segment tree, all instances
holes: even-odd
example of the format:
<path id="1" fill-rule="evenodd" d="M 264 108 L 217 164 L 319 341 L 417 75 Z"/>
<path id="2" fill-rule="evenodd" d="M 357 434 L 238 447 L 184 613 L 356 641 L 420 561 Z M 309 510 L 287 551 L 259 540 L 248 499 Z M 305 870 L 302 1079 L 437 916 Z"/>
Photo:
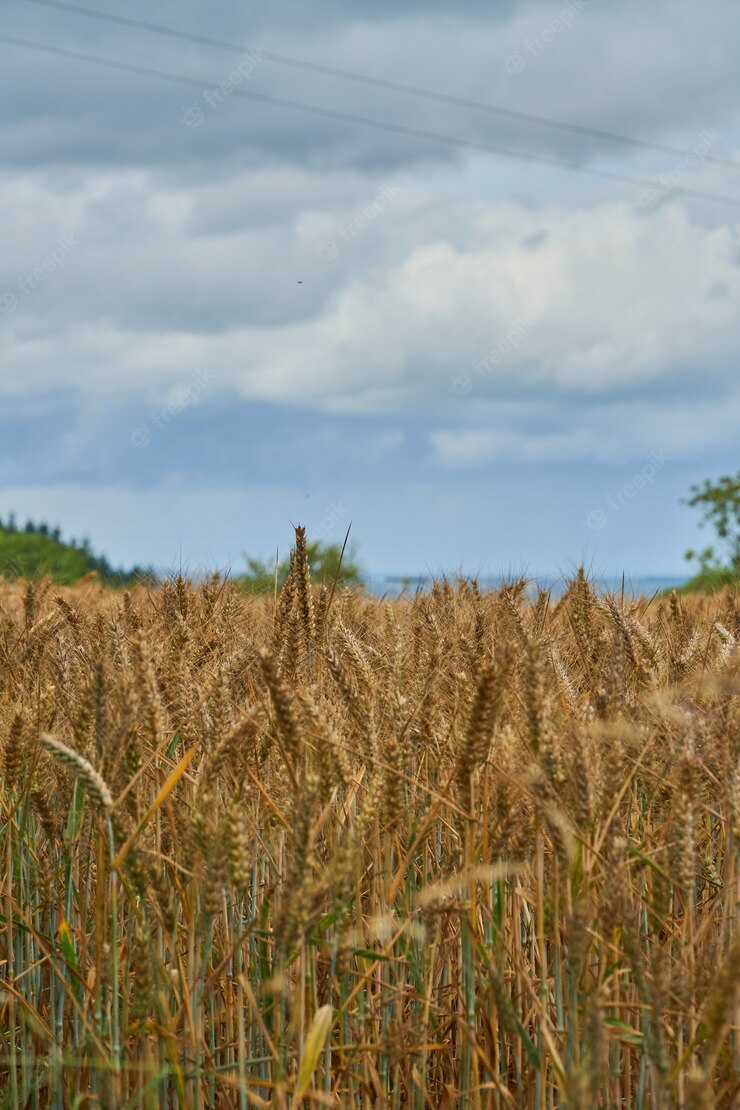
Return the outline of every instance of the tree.
<path id="1" fill-rule="evenodd" d="M 362 572 L 353 550 L 345 550 L 343 558 L 341 545 L 333 544 L 324 544 L 320 540 L 307 543 L 307 553 L 311 578 L 315 583 L 330 586 L 339 572 L 338 585 L 346 587 L 359 587 L 363 585 Z M 268 593 L 273 591 L 275 583 L 275 567 L 263 560 L 247 557 L 247 571 L 240 580 L 244 588 L 254 593 Z M 278 563 L 277 578 L 278 590 L 284 585 L 290 572 L 290 556 Z"/>
<path id="2" fill-rule="evenodd" d="M 736 574 L 740 574 L 740 472 L 734 476 L 726 475 L 715 481 L 706 480 L 700 485 L 691 486 L 691 495 L 684 503 L 692 507 L 700 508 L 702 512 L 701 527 L 709 523 L 713 526 L 729 560 L 729 569 Z M 698 559 L 702 570 L 721 569 L 723 564 L 714 547 L 710 545 L 701 552 L 690 550 L 686 552 L 686 559 Z"/>

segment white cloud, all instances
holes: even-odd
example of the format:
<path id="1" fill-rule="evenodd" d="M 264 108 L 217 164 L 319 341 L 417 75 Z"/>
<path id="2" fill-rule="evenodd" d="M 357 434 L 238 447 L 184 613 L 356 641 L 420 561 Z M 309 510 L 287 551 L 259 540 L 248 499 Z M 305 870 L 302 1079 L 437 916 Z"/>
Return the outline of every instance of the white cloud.
<path id="1" fill-rule="evenodd" d="M 621 396 L 657 386 L 678 391 L 693 387 L 698 375 L 722 388 L 732 386 L 740 350 L 735 307 L 740 290 L 740 226 L 708 228 L 692 222 L 679 202 L 646 215 L 623 203 L 608 203 L 575 213 L 551 208 L 534 212 L 509 205 L 482 210 L 464 249 L 431 237 L 385 268 L 351 279 L 328 300 L 316 317 L 276 331 L 249 333 L 251 355 L 238 379 L 244 393 L 326 407 L 361 407 L 374 392 L 381 403 L 436 407 L 456 371 L 471 377 L 473 402 L 498 396 Z M 517 319 L 530 321 L 526 334 L 513 348 L 491 360 Z M 535 231 L 543 237 L 534 247 L 525 242 Z"/>
<path id="2" fill-rule="evenodd" d="M 6 180 L 0 198 L 12 197 L 10 232 L 21 229 L 12 263 L 4 255 L 0 282 L 18 303 L 0 319 L 5 349 L 0 395 L 18 398 L 63 387 L 93 398 L 159 400 L 200 370 L 211 373 L 215 391 L 235 390 L 244 397 L 331 412 L 404 414 L 432 418 L 447 413 L 454 425 L 471 425 L 470 435 L 435 442 L 438 459 L 494 457 L 501 443 L 531 459 L 610 451 L 624 415 L 602 415 L 598 443 L 573 428 L 541 427 L 534 434 L 527 413 L 543 418 L 547 406 L 635 402 L 650 407 L 661 393 L 690 412 L 701 386 L 712 391 L 720 408 L 734 391 L 740 348 L 735 309 L 740 295 L 740 221 L 708 226 L 692 218 L 679 200 L 648 211 L 623 201 L 605 201 L 581 208 L 431 198 L 407 187 L 329 261 L 317 256 L 315 215 L 321 215 L 318 189 L 302 201 L 277 170 L 282 208 L 293 213 L 288 226 L 271 236 L 252 224 L 207 232 L 194 218 L 202 198 L 213 198 L 213 184 L 166 188 L 155 178 L 88 176 L 82 191 L 35 176 L 20 195 Z M 62 229 L 73 227 L 79 242 L 63 266 L 26 292 L 16 278 L 44 262 Z M 506 401 L 523 405 L 506 439 L 484 441 L 475 427 L 481 414 Z M 325 174 L 327 188 L 351 215 L 378 192 L 378 180 L 368 182 L 359 203 L 346 194 L 347 178 Z M 100 238 L 108 210 L 125 222 L 125 233 Z M 142 197 L 148 198 L 141 228 L 124 215 Z M 35 212 L 40 213 L 33 242 L 23 240 Z M 263 197 L 267 192 L 264 167 L 254 177 Z"/>
<path id="3" fill-rule="evenodd" d="M 437 461 L 446 466 L 476 466 L 494 461 L 535 463 L 539 462 L 572 461 L 601 455 L 599 439 L 595 432 L 587 429 L 576 430 L 572 432 L 544 435 L 513 432 L 466 429 L 459 431 L 442 431 L 432 433 L 430 437 Z"/>

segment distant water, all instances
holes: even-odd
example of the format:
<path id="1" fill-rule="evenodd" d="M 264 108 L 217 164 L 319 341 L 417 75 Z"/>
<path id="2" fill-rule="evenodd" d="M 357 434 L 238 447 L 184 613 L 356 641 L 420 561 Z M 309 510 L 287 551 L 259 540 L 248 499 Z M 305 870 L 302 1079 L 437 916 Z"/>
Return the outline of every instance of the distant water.
<path id="1" fill-rule="evenodd" d="M 412 596 L 417 592 L 427 592 L 435 580 L 431 575 L 375 574 L 365 576 L 368 590 L 376 596 L 398 597 L 404 594 Z M 664 590 L 684 585 L 688 578 L 684 576 L 630 576 L 624 576 L 624 591 L 629 597 L 651 596 Z M 529 596 L 536 597 L 540 589 L 549 590 L 553 598 L 559 598 L 567 587 L 569 579 L 562 576 L 527 576 Z M 595 590 L 600 593 L 621 593 L 623 581 L 621 575 L 617 577 L 606 577 L 589 579 Z M 497 589 L 506 582 L 516 580 L 510 576 L 502 577 L 478 576 L 477 581 L 482 590 Z M 457 575 L 450 575 L 449 580 L 454 585 L 457 579 Z"/>

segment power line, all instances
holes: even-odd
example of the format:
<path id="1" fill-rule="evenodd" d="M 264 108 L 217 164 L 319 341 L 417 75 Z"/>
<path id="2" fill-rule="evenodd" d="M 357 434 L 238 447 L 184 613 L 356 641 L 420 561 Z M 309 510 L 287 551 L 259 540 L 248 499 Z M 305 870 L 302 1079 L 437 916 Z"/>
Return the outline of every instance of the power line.
<path id="1" fill-rule="evenodd" d="M 357 83 L 462 107 L 505 118 L 537 125 L 577 135 L 671 155 L 680 159 L 697 155 L 692 151 L 595 128 L 478 101 L 371 75 L 329 66 L 265 50 L 258 49 L 262 58 L 273 63 L 322 74 Z M 118 15 L 61 0 L 26 0 L 37 5 L 70 12 L 78 15 L 203 45 L 241 55 L 248 50 L 244 46 L 159 24 Z M 740 161 L 718 155 L 706 154 L 702 160 L 740 169 Z"/>
<path id="2" fill-rule="evenodd" d="M 509 149 L 490 144 L 380 120 L 234 87 L 229 91 L 230 96 L 279 107 L 312 115 L 463 149 L 468 149 L 525 162 L 546 165 L 656 192 L 740 207 L 740 198 L 667 185 L 661 182 L 573 164 L 563 160 Z M 143 76 L 173 84 L 184 85 L 212 92 L 217 86 L 198 78 L 105 58 L 95 55 L 12 36 L 0 34 L 0 42 L 49 55 L 96 65 L 111 70 Z"/>

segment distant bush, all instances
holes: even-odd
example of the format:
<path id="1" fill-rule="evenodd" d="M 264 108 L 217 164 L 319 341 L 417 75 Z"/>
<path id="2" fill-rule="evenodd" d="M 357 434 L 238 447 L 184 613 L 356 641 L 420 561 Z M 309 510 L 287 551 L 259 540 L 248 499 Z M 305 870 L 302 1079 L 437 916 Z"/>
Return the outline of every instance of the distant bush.
<path id="1" fill-rule="evenodd" d="M 677 589 L 677 593 L 689 593 L 698 592 L 714 593 L 728 586 L 740 589 L 740 575 L 731 568 L 724 566 L 703 566 L 698 573 L 682 586 Z"/>

